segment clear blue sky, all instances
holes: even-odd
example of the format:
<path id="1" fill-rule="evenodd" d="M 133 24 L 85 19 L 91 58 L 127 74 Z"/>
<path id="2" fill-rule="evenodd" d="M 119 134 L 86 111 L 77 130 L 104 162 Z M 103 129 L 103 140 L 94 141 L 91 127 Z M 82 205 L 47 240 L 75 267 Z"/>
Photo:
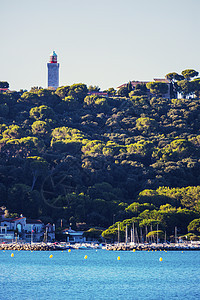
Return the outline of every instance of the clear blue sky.
<path id="1" fill-rule="evenodd" d="M 0 0 L 1 15 L 0 20 L 1 33 L 0 62 L 0 81 L 9 81 L 11 90 L 29 89 L 33 86 L 47 87 L 47 63 L 52 49 L 57 52 L 60 65 L 60 85 L 68 85 L 81 82 L 91 85 L 98 85 L 101 89 L 114 88 L 121 84 L 130 80 L 152 80 L 152 78 L 162 78 L 168 73 L 173 71 L 180 72 L 188 67 L 200 71 L 200 40 L 199 36 L 200 22 L 199 14 L 200 10 L 200 0 L 93 0 L 12 0 L 6 1 Z"/>

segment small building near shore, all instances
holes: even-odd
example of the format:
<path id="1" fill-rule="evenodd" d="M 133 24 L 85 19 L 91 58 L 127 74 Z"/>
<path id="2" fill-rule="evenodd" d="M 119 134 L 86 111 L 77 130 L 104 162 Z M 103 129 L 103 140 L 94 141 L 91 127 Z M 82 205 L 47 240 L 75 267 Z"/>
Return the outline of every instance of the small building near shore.
<path id="1" fill-rule="evenodd" d="M 25 229 L 26 232 L 32 232 L 32 230 L 35 232 L 43 232 L 44 230 L 44 225 L 42 221 L 41 220 L 27 219 Z"/>
<path id="2" fill-rule="evenodd" d="M 66 242 L 75 243 L 82 243 L 86 242 L 86 238 L 84 236 L 84 231 L 76 231 L 71 229 L 71 227 L 69 228 L 67 228 L 62 231 L 63 235 L 67 236 L 66 237 Z"/>

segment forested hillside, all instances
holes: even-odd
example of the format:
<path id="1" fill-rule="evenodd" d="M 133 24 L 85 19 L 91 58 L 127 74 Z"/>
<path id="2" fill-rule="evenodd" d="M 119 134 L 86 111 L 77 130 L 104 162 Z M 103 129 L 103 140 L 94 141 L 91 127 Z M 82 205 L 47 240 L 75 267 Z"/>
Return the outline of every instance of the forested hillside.
<path id="1" fill-rule="evenodd" d="M 45 222 L 50 221 L 54 222 L 59 226 L 61 218 L 66 225 L 86 222 L 88 227 L 96 227 L 109 228 L 103 235 L 108 238 L 115 238 L 117 227 L 117 221 L 121 221 L 121 231 L 123 232 L 126 224 L 130 227 L 133 222 L 141 227 L 150 226 L 155 230 L 155 224 L 169 235 L 174 234 L 174 225 L 180 234 L 186 234 L 190 225 L 189 231 L 198 235 L 200 230 L 198 220 L 200 216 L 200 101 L 198 97 L 190 99 L 164 99 L 157 93 L 149 97 L 143 87 L 138 86 L 139 94 L 130 91 L 126 98 L 112 89 L 108 91 L 110 97 L 102 97 L 95 95 L 88 95 L 88 87 L 83 84 L 75 84 L 71 86 L 60 87 L 55 91 L 50 89 L 32 88 L 29 92 L 15 91 L 0 92 L 0 206 L 6 206 L 10 213 L 22 213 L 29 218 L 39 218 Z M 189 224 L 194 220 L 193 225 Z"/>

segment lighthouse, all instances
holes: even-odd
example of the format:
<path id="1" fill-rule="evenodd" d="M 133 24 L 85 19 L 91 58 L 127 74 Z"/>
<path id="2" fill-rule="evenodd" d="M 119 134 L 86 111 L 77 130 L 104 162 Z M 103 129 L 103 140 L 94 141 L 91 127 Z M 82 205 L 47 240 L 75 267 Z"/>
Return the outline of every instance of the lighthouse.
<path id="1" fill-rule="evenodd" d="M 57 54 L 53 51 L 50 56 L 50 60 L 47 64 L 48 72 L 48 87 L 54 87 L 52 88 L 57 89 L 59 85 L 59 63 L 57 61 Z"/>

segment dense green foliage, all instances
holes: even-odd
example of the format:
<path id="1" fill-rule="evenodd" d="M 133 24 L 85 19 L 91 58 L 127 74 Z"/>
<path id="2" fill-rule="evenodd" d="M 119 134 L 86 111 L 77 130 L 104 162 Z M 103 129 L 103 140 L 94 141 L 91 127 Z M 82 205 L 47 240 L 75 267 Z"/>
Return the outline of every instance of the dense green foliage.
<path id="1" fill-rule="evenodd" d="M 176 225 L 180 234 L 186 234 L 188 225 L 194 220 L 200 220 L 200 101 L 198 97 L 191 99 L 163 99 L 159 95 L 166 92 L 165 85 L 150 86 L 155 90 L 155 96 L 147 97 L 145 88 L 140 84 L 135 91 L 131 91 L 130 83 L 115 96 L 112 88 L 108 98 L 88 94 L 87 86 L 83 84 L 75 84 L 71 86 L 59 87 L 56 91 L 34 87 L 28 92 L 13 92 L 9 91 L 0 93 L 0 205 L 5 205 L 10 212 L 59 223 L 61 218 L 67 224 L 81 222 L 87 223 L 88 227 L 101 227 L 108 228 L 102 235 L 112 239 L 116 237 L 118 221 L 122 237 L 127 223 L 129 231 L 134 221 L 138 229 L 147 227 L 154 232 L 159 225 L 159 230 L 166 231 L 168 236 L 172 235 Z M 179 81 L 191 83 L 190 77 L 197 76 L 191 71 L 182 75 L 187 77 Z M 167 74 L 177 89 L 177 77 L 176 72 Z M 196 223 L 190 226 L 195 233 L 200 232 Z M 90 87 L 90 91 L 98 91 L 99 87 Z"/>

